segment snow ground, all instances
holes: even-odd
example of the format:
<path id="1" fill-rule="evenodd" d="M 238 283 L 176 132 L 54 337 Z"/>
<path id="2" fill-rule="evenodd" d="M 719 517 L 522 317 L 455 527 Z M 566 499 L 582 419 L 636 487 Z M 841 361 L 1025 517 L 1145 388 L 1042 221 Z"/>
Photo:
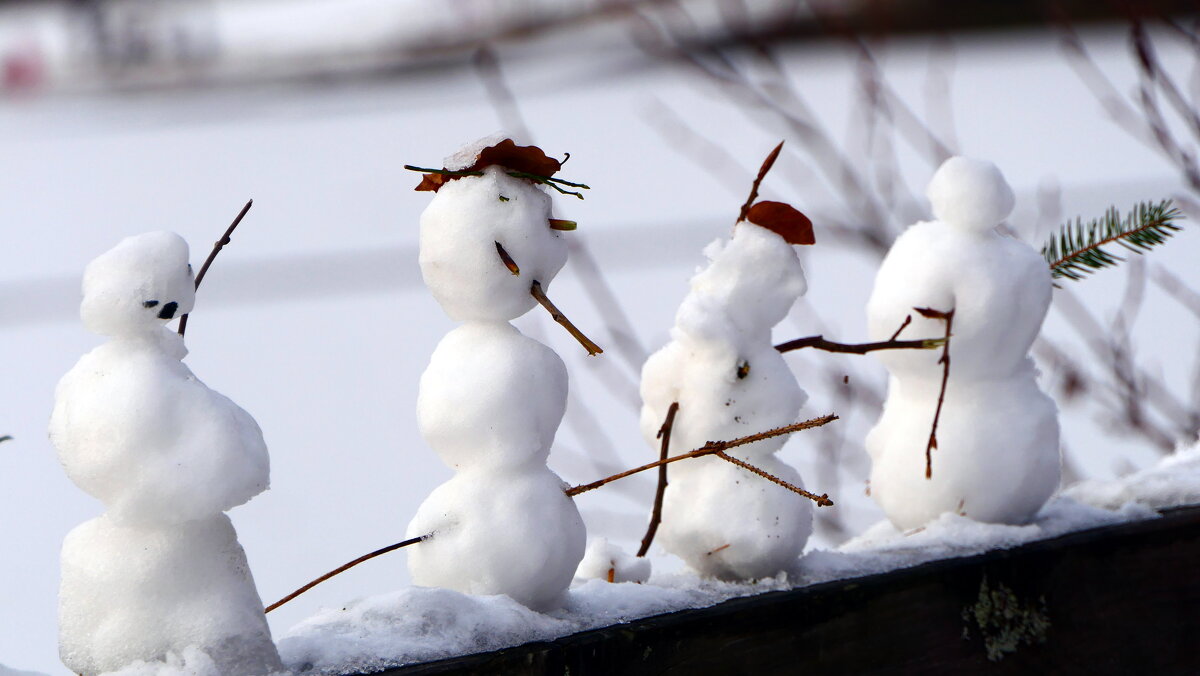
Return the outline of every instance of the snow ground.
<path id="1" fill-rule="evenodd" d="M 1200 502 L 1200 442 L 1169 456 L 1161 464 L 1120 480 L 1082 483 L 1046 505 L 1031 524 L 1020 526 L 987 524 L 949 513 L 917 531 L 899 532 L 885 520 L 835 549 L 813 549 L 802 556 L 791 571 L 753 583 L 725 583 L 685 573 L 653 575 L 647 584 L 576 580 L 564 608 L 545 614 L 534 612 L 504 596 L 471 596 L 447 590 L 415 587 L 353 601 L 340 608 L 326 608 L 278 638 L 281 653 L 288 667 L 301 674 L 351 674 L 516 646 L 683 609 L 708 607 L 732 598 L 880 573 L 942 559 L 967 556 L 995 549 L 1010 548 L 1080 530 L 1157 517 L 1154 509 Z"/>

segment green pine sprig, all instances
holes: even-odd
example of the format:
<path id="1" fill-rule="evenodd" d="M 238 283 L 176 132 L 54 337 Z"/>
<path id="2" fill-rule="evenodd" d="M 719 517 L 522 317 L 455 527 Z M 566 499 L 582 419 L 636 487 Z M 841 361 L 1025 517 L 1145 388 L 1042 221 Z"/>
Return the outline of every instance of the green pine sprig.
<path id="1" fill-rule="evenodd" d="M 1172 200 L 1164 200 L 1156 204 L 1141 202 L 1123 218 L 1115 206 L 1109 208 L 1103 217 L 1085 224 L 1079 218 L 1062 226 L 1058 234 L 1052 237 L 1041 250 L 1055 278 L 1082 279 L 1096 270 L 1117 265 L 1123 258 L 1103 248 L 1111 244 L 1117 244 L 1132 252 L 1141 254 L 1163 243 L 1181 229 L 1174 221 L 1184 217 L 1172 204 Z"/>

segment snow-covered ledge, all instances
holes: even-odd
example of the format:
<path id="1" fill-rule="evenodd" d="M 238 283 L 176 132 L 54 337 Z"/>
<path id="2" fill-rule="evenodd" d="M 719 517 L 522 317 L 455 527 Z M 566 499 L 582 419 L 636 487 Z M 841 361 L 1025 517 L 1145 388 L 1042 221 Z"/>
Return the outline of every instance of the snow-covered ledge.
<path id="1" fill-rule="evenodd" d="M 987 525 L 947 514 L 923 529 L 902 534 L 884 522 L 835 550 L 808 551 L 786 575 L 752 584 L 729 584 L 685 575 L 655 576 L 646 584 L 580 581 L 572 588 L 565 608 L 546 614 L 535 613 L 505 597 L 476 597 L 439 589 L 411 588 L 354 602 L 341 609 L 326 610 L 293 628 L 279 643 L 287 666 L 301 674 L 362 674 L 518 646 L 523 648 L 401 669 L 394 673 L 495 673 L 506 668 L 535 673 L 657 673 L 686 661 L 689 673 L 728 673 L 732 665 L 770 670 L 770 665 L 826 663 L 841 667 L 910 668 L 977 665 L 1004 659 L 1008 665 L 1048 659 L 1110 659 L 1116 650 L 1141 663 L 1169 666 L 1200 644 L 1200 628 L 1190 618 L 1200 599 L 1192 570 L 1200 555 L 1200 507 L 1170 508 L 1200 503 L 1200 445 L 1178 452 L 1155 467 L 1113 482 L 1077 484 L 1050 502 L 1028 526 Z"/>

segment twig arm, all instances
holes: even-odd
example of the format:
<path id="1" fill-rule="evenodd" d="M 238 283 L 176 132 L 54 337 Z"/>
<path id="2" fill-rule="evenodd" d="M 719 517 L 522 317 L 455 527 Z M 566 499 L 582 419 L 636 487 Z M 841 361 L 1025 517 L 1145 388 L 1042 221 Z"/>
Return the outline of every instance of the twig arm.
<path id="1" fill-rule="evenodd" d="M 927 318 L 944 320 L 946 328 L 942 355 L 937 362 L 943 365 L 943 375 L 935 412 L 926 449 L 926 461 L 925 476 L 927 480 L 932 478 L 932 451 L 938 447 L 936 432 L 944 402 L 950 370 L 950 356 L 949 352 L 953 318 L 955 310 L 941 311 L 928 308 L 914 308 L 918 313 Z"/>
<path id="2" fill-rule="evenodd" d="M 897 349 L 935 349 L 942 346 L 946 342 L 944 338 L 908 340 L 898 340 L 894 339 L 878 342 L 855 344 L 847 344 L 826 340 L 821 334 L 788 341 L 775 346 L 777 351 L 784 352 L 805 348 L 813 348 L 834 353 L 865 354 L 875 351 Z"/>
<path id="3" fill-rule="evenodd" d="M 214 243 L 214 247 L 196 275 L 194 284 L 197 290 L 216 257 L 225 246 L 230 243 L 232 235 L 253 204 L 253 199 L 249 199 L 243 207 L 221 237 Z M 177 333 L 181 336 L 185 335 L 189 315 L 185 314 L 180 317 Z"/>
<path id="4" fill-rule="evenodd" d="M 600 354 L 604 351 L 583 333 L 552 303 L 543 290 L 539 281 L 533 280 L 531 287 L 531 293 L 538 303 L 544 307 L 551 315 L 552 319 L 564 327 L 588 352 L 591 357 Z"/>
<path id="5" fill-rule="evenodd" d="M 312 588 L 343 572 L 368 560 L 410 545 L 415 544 L 433 537 L 432 533 L 403 541 L 374 551 L 347 563 L 342 566 L 323 575 L 308 583 L 274 603 L 265 608 L 264 613 L 268 613 L 292 600 Z"/>

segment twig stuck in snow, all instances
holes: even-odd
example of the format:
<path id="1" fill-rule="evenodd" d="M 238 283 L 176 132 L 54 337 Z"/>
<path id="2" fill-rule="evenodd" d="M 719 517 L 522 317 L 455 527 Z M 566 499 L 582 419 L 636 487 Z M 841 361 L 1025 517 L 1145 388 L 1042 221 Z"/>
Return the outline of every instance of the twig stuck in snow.
<path id="1" fill-rule="evenodd" d="M 913 308 L 925 318 L 944 320 L 946 325 L 946 330 L 943 348 L 943 353 L 937 362 L 943 365 L 943 376 L 935 413 L 931 427 L 930 435 L 926 451 L 926 461 L 925 478 L 930 479 L 932 475 L 932 450 L 937 448 L 936 432 L 944 401 L 950 369 L 950 359 L 949 350 L 954 309 L 944 312 L 928 308 Z"/>
<path id="2" fill-rule="evenodd" d="M 644 557 L 647 553 L 661 521 L 663 500 L 667 483 L 667 467 L 664 463 L 659 468 L 658 482 L 652 509 L 651 519 L 636 556 Z M 678 402 L 673 402 L 669 407 L 664 421 L 658 432 L 658 436 L 661 440 L 660 455 L 660 460 L 666 460 L 669 456 L 669 444 L 675 416 L 679 408 Z"/>
<path id="3" fill-rule="evenodd" d="M 195 277 L 195 288 L 198 289 L 208 270 L 218 254 L 231 240 L 231 236 L 253 204 L 253 200 L 249 199 L 218 241 L 214 245 L 212 250 Z M 178 333 L 181 337 L 185 334 L 189 315 L 185 314 L 180 317 Z"/>
<path id="4" fill-rule="evenodd" d="M 651 469 L 677 461 L 711 455 L 736 447 L 762 440 L 807 429 L 819 427 L 839 419 L 834 413 L 825 416 L 804 421 L 727 441 L 710 441 L 700 448 L 686 453 L 653 462 L 589 483 L 567 489 L 566 494 L 571 497 L 603 486 L 614 481 Z"/>
<path id="5" fill-rule="evenodd" d="M 531 287 L 531 293 L 534 297 L 551 315 L 552 319 L 564 327 L 588 352 L 590 356 L 601 354 L 603 350 L 578 329 L 558 309 L 545 294 L 539 281 L 533 280 Z"/>
<path id="6" fill-rule="evenodd" d="M 371 559 L 390 552 L 431 538 L 434 534 L 430 533 L 425 535 L 409 539 L 374 551 L 347 563 L 317 578 L 265 608 L 264 613 L 268 613 L 290 601 L 321 583 L 359 564 Z"/>
<path id="7" fill-rule="evenodd" d="M 784 480 L 749 463 L 729 455 L 719 450 L 715 455 L 720 458 L 749 471 L 774 483 L 813 501 L 819 506 L 833 506 L 833 502 L 826 493 L 818 496 Z"/>
<path id="8" fill-rule="evenodd" d="M 777 159 L 785 142 L 781 141 L 768 155 L 764 160 L 756 177 L 753 182 L 751 190 L 747 199 L 741 208 L 739 213 L 738 222 L 745 220 L 749 211 L 758 195 L 758 190 L 761 183 Z"/>
<path id="9" fill-rule="evenodd" d="M 826 340 L 820 335 L 816 335 L 785 342 L 775 346 L 777 351 L 784 352 L 810 347 L 829 352 L 837 353 L 866 354 L 874 351 L 894 349 L 935 349 L 944 345 L 946 339 L 942 338 L 909 340 L 891 340 L 871 343 L 853 344 L 844 344 Z"/>

